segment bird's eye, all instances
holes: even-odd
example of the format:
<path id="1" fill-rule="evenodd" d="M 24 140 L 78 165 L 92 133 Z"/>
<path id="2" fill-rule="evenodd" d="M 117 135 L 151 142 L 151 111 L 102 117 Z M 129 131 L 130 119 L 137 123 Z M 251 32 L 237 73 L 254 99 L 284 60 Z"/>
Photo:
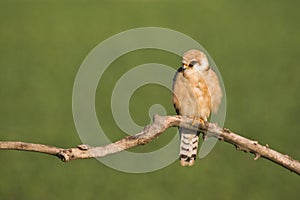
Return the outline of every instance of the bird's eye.
<path id="1" fill-rule="evenodd" d="M 189 63 L 189 67 L 193 67 L 197 62 L 196 61 L 192 61 Z"/>

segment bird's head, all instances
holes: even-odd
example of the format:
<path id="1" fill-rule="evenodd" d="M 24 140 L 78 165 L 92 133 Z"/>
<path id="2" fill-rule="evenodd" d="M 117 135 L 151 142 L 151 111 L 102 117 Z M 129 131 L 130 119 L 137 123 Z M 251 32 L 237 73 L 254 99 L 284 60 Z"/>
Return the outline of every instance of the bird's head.
<path id="1" fill-rule="evenodd" d="M 183 66 L 182 67 L 183 70 L 195 69 L 201 72 L 209 70 L 209 65 L 208 60 L 206 56 L 203 52 L 198 50 L 193 49 L 184 53 L 182 61 Z"/>

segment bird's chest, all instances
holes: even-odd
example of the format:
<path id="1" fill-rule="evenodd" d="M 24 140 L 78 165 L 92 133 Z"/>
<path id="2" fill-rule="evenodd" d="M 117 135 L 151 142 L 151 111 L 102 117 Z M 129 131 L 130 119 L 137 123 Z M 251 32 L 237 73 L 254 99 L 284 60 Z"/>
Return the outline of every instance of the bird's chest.
<path id="1" fill-rule="evenodd" d="M 211 105 L 209 89 L 207 84 L 203 76 L 197 76 L 193 76 L 188 79 L 187 95 L 184 97 L 186 102 L 187 102 L 183 109 L 184 113 L 183 114 L 192 116 L 199 117 L 206 119 L 209 117 L 210 113 L 210 109 Z"/>

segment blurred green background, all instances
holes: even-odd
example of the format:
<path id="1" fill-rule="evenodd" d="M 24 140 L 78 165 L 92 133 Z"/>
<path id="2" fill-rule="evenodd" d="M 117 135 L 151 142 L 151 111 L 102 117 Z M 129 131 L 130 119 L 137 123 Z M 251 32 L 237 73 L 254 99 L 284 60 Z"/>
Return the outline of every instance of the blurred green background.
<path id="1" fill-rule="evenodd" d="M 203 45 L 213 58 L 222 74 L 227 94 L 227 115 L 225 126 L 249 138 L 256 140 L 300 160 L 299 136 L 300 90 L 300 71 L 299 60 L 300 50 L 299 1 L 294 0 L 238 1 L 213 0 L 209 1 L 81 1 L 77 0 L 37 1 L 0 0 L 0 139 L 41 143 L 65 147 L 73 147 L 81 143 L 75 128 L 72 115 L 72 88 L 77 71 L 87 54 L 100 42 L 113 35 L 132 28 L 147 26 L 165 27 L 179 31 L 190 36 Z M 94 159 L 62 163 L 56 158 L 42 154 L 12 151 L 0 151 L 0 199 L 150 199 L 296 199 L 299 195 L 300 182 L 298 176 L 281 167 L 263 159 L 254 162 L 252 155 L 236 151 L 232 145 L 218 142 L 213 151 L 205 159 L 199 160 L 193 168 L 182 168 L 177 161 L 162 170 L 144 174 L 129 174 L 110 169 Z M 110 110 L 110 100 L 112 89 L 120 76 L 135 65 L 151 62 L 163 63 L 175 68 L 179 67 L 180 58 L 170 53 L 154 50 L 132 52 L 118 59 L 105 73 L 99 84 L 97 92 L 97 113 L 102 119 L 101 124 L 107 132 L 111 132 L 110 139 L 115 140 L 124 136 L 115 123 Z M 149 123 L 148 110 L 150 105 L 157 103 L 164 105 L 169 115 L 174 113 L 170 100 L 171 92 L 155 85 L 141 87 L 133 96 L 130 108 L 133 116 L 137 123 L 143 126 Z M 169 142 L 177 131 L 173 128 L 159 139 L 150 144 L 136 149 L 150 151 Z"/>

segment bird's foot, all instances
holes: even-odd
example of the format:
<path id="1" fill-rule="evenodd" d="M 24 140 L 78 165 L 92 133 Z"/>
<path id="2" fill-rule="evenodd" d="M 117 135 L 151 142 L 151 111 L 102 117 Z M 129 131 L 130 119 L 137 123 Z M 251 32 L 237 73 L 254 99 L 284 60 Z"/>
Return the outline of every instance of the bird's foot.
<path id="1" fill-rule="evenodd" d="M 191 126 L 194 126 L 198 120 L 199 123 L 204 125 L 205 124 L 205 120 L 200 117 L 193 117 L 193 120 Z"/>

